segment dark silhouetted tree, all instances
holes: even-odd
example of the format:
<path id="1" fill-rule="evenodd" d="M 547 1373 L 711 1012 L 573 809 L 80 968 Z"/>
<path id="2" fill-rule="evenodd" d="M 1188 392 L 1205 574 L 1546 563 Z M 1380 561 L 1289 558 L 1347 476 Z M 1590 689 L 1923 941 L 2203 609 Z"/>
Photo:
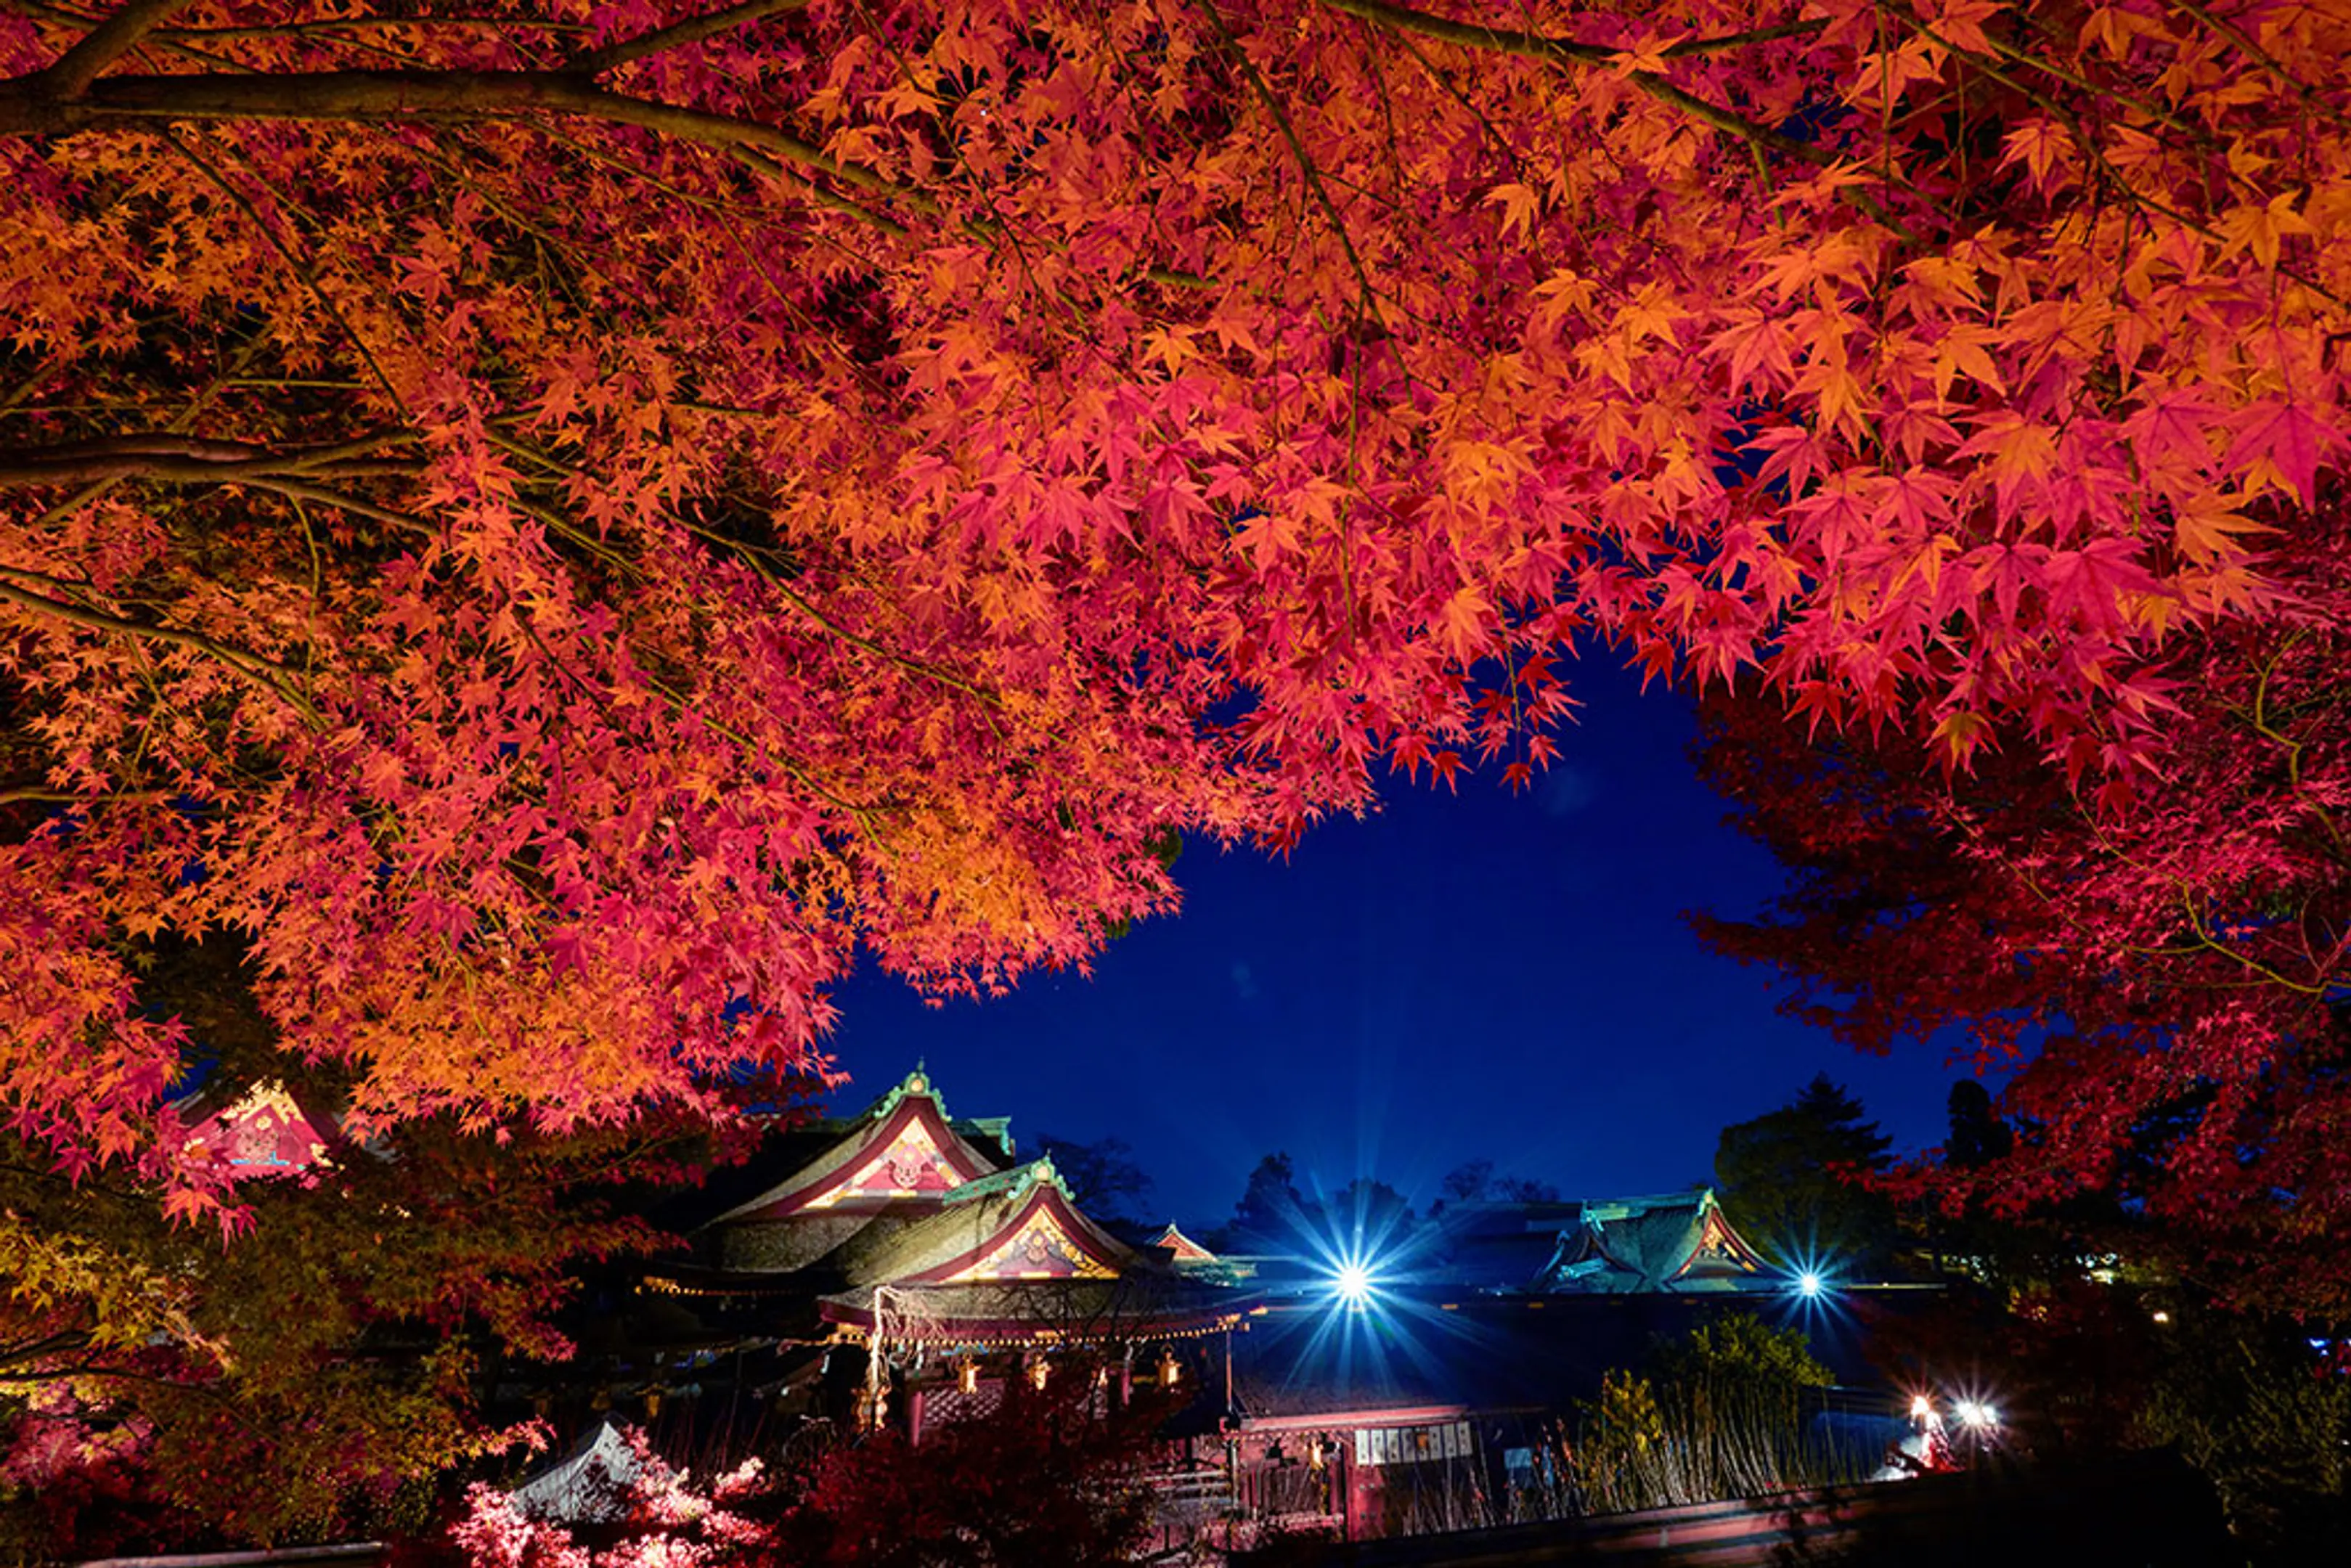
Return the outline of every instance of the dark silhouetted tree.
<path id="1" fill-rule="evenodd" d="M 1896 1241 L 1893 1202 L 1863 1186 L 1865 1178 L 1888 1168 L 1890 1140 L 1865 1117 L 1861 1103 L 1822 1073 L 1785 1106 L 1726 1128 L 1720 1135 L 1715 1165 L 1724 1201 L 1749 1239 L 1782 1261 L 1866 1269 L 1883 1268 Z"/>
<path id="2" fill-rule="evenodd" d="M 1957 1169 L 1974 1170 L 2008 1156 L 2014 1145 L 2013 1131 L 2000 1118 L 1988 1091 L 1978 1082 L 1969 1079 L 1954 1082 L 1948 1098 L 1947 1108 L 1949 1128 L 1944 1153 L 1945 1163 Z"/>
<path id="3" fill-rule="evenodd" d="M 1479 1157 L 1464 1163 L 1447 1175 L 1440 1183 L 1438 1198 L 1429 1209 L 1432 1218 L 1450 1205 L 1481 1202 L 1522 1203 L 1559 1202 L 1559 1191 L 1550 1183 L 1516 1175 L 1498 1175 L 1491 1158 Z"/>
<path id="4" fill-rule="evenodd" d="M 1132 1147 L 1123 1140 L 1112 1135 L 1084 1145 L 1047 1134 L 1038 1138 L 1039 1152 L 1050 1158 L 1078 1207 L 1098 1220 L 1140 1224 L 1149 1220 L 1148 1201 L 1155 1183 L 1134 1160 Z"/>

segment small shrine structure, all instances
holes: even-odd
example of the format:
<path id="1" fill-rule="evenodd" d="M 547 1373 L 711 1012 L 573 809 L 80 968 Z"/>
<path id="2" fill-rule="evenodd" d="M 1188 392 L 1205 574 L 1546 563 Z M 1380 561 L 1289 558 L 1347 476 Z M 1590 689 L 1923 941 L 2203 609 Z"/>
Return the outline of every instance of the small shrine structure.
<path id="1" fill-rule="evenodd" d="M 204 1091 L 178 1102 L 176 1108 L 190 1126 L 183 1143 L 183 1157 L 195 1164 L 217 1162 L 233 1180 L 301 1174 L 329 1163 L 329 1146 L 337 1137 L 333 1117 L 308 1113 L 281 1081 L 261 1082 L 206 1111 Z"/>

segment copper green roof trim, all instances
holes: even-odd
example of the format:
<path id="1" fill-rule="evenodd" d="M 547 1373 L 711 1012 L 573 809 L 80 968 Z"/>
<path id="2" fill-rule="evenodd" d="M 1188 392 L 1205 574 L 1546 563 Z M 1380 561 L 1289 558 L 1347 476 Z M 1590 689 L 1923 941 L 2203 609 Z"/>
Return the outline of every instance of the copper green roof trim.
<path id="1" fill-rule="evenodd" d="M 746 1220 L 785 1218 L 799 1213 L 846 1205 L 852 1209 L 935 1204 L 956 1188 L 995 1173 L 996 1162 L 950 1125 L 941 1100 L 919 1069 L 879 1100 L 853 1124 L 842 1138 L 784 1180 L 708 1222 L 713 1227 Z"/>

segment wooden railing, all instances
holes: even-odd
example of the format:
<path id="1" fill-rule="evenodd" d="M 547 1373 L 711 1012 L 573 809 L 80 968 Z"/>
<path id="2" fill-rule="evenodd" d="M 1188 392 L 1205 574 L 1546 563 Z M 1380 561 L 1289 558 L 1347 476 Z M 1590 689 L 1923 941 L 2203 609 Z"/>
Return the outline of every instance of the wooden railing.
<path id="1" fill-rule="evenodd" d="M 2211 1568 L 2242 1560 L 2227 1535 L 2210 1486 L 2173 1455 L 2136 1455 L 2089 1466 L 1950 1475 L 1461 1532 L 1312 1547 L 1294 1539 L 1232 1555 L 1232 1568 L 1314 1563 L 1337 1568 L 1523 1568 L 1572 1563 L 1734 1568 L 1834 1563 L 1842 1568 L 2013 1568 L 2023 1563 L 2131 1564 L 2139 1568 Z"/>

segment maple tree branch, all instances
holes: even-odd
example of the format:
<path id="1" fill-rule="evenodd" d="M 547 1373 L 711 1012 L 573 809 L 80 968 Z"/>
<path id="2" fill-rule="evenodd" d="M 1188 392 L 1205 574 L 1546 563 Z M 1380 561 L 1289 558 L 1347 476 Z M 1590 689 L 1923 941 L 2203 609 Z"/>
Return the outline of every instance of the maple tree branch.
<path id="1" fill-rule="evenodd" d="M 89 1349 L 94 1342 L 89 1332 L 75 1330 L 53 1332 L 42 1338 L 0 1345 L 0 1382 L 42 1381 L 53 1375 L 51 1372 L 16 1373 L 6 1369 L 20 1364 L 68 1352 L 77 1353 Z"/>
<path id="2" fill-rule="evenodd" d="M 1448 19 L 1380 0 L 1321 0 L 1332 10 L 1403 33 L 1416 33 L 1446 42 L 1552 64 L 1606 66 L 1619 62 L 1628 51 L 1616 47 Z M 1651 71 L 1633 71 L 1625 79 L 1636 89 L 1684 110 L 1709 126 L 1822 168 L 1834 167 L 1838 160 L 1823 148 L 1801 141 L 1695 96 Z M 1712 39 L 1686 41 L 1659 52 L 1667 58 L 1729 50 L 1773 38 L 1800 37 L 1825 24 L 1812 21 Z"/>
<path id="3" fill-rule="evenodd" d="M 44 788 L 0 788 L 0 805 L 29 803 L 34 804 L 73 804 L 88 802 L 92 797 L 79 793 Z"/>
<path id="4" fill-rule="evenodd" d="M 126 76 L 105 78 L 79 99 L 61 100 L 31 78 L 0 93 L 0 133 L 68 134 L 110 120 L 431 120 L 449 118 L 516 120 L 539 113 L 574 114 L 633 126 L 716 147 L 751 146 L 854 188 L 903 202 L 929 216 L 940 213 L 938 203 L 924 193 L 832 159 L 812 143 L 778 128 L 607 91 L 581 76 L 559 72 L 494 70 L 350 70 L 261 76 Z"/>
<path id="5" fill-rule="evenodd" d="M 342 332 L 393 406 L 407 413 L 406 405 L 381 368 L 373 352 L 333 299 L 325 292 L 313 269 L 279 239 L 246 196 L 204 157 L 166 129 L 159 132 L 162 140 L 236 204 L 269 245 L 305 284 L 309 292 Z"/>
<path id="6" fill-rule="evenodd" d="M 688 716 L 737 745 L 748 755 L 777 766 L 800 785 L 850 816 L 877 849 L 888 850 L 869 809 L 831 789 L 789 758 L 777 753 L 710 714 L 705 705 L 695 703 L 648 671 L 643 674 L 647 687 L 665 700 L 680 716 Z"/>
<path id="7" fill-rule="evenodd" d="M 189 5 L 193 0 L 133 0 L 73 45 L 63 56 L 28 79 L 38 84 L 40 94 L 65 99 L 79 99 L 107 67 L 134 48 L 150 31 Z"/>
<path id="8" fill-rule="evenodd" d="M 89 441 L 20 450 L 12 460 L 0 461 L 0 486 L 84 482 L 94 479 L 136 477 L 179 483 L 230 483 L 246 478 L 340 471 L 346 459 L 360 457 L 391 445 L 413 444 L 419 438 L 412 433 L 394 431 L 325 446 L 278 451 L 261 444 L 181 435 L 166 432 L 141 432 Z"/>
<path id="9" fill-rule="evenodd" d="M 770 16 L 804 8 L 810 0 L 743 0 L 739 4 L 688 18 L 583 54 L 571 60 L 565 68 L 595 76 L 641 58 L 673 48 L 689 46 Z"/>
<path id="10" fill-rule="evenodd" d="M 323 486 L 275 475 L 257 475 L 246 477 L 240 482 L 298 500 L 309 500 L 373 520 L 402 530 L 428 538 L 437 533 L 431 524 L 420 517 L 382 507 Z"/>
<path id="11" fill-rule="evenodd" d="M 1290 118 L 1245 50 L 1233 37 L 1213 0 L 1197 0 L 1199 9 L 1205 14 L 1259 99 L 1270 114 L 1302 172 L 1303 178 L 1332 226 L 1356 277 L 1361 292 L 1358 312 L 1377 320 L 1376 294 L 1343 218 L 1326 187 L 1317 166 L 1306 150 Z"/>
<path id="12" fill-rule="evenodd" d="M 2096 83 L 2072 70 L 1999 37 L 1986 36 L 1994 54 L 2017 65 L 2031 68 L 2082 91 L 2125 105 L 2208 150 L 2219 150 L 2222 145 L 2218 138 L 2151 100 L 2110 85 Z M 1915 24 L 1914 34 L 1928 39 L 1955 57 L 1986 69 L 1988 64 L 1982 56 L 1963 48 L 1938 33 L 1930 25 Z M 2004 77 L 1998 78 L 2012 86 L 2014 79 Z"/>
<path id="13" fill-rule="evenodd" d="M 2181 894 L 2182 907 L 2199 947 L 2230 959 L 2258 977 L 2258 982 L 2275 986 L 2294 993 L 2305 996 L 2322 996 L 2327 988 L 2326 985 L 2298 982 L 2286 977 L 2251 956 L 2221 942 L 2208 928 L 2207 916 L 2197 908 L 2192 894 L 2183 887 Z"/>
<path id="14" fill-rule="evenodd" d="M 815 183 L 812 172 L 933 218 L 946 216 L 943 204 L 921 190 L 831 158 L 814 143 L 774 126 L 611 92 L 575 71 L 425 70 L 391 69 L 257 75 L 125 76 L 105 78 L 82 97 L 66 100 L 48 91 L 38 76 L 0 85 L 0 134 L 67 135 L 112 120 L 527 120 L 539 113 L 569 114 L 632 126 L 714 148 L 773 178 L 788 179 L 818 204 L 900 238 L 910 233 L 904 224 Z M 1163 286 L 1196 289 L 1215 287 L 1212 280 L 1174 268 L 1149 266 L 1137 275 Z M 977 237 L 994 239 L 1001 225 L 967 219 L 958 226 Z M 234 201 L 252 213 L 243 194 L 207 168 Z M 308 281 L 308 271 L 287 256 Z"/>
<path id="15" fill-rule="evenodd" d="M 535 17 L 476 16 L 354 16 L 279 24 L 208 27 L 168 26 L 157 29 L 160 37 L 215 41 L 247 41 L 281 37 L 297 37 L 350 32 L 423 30 L 432 28 L 504 30 L 575 34 L 590 30 L 585 24 Z"/>
<path id="16" fill-rule="evenodd" d="M 2270 721 L 2269 692 L 2278 666 L 2299 638 L 2298 633 L 2262 664 L 2256 685 L 2249 724 L 2255 732 L 2284 750 L 2289 786 L 2311 809 L 2334 848 L 2336 860 L 2351 866 L 2351 847 L 2336 821 L 2323 803 L 2312 799 L 2304 786 L 2301 763 L 2304 744 L 2274 728 Z"/>
<path id="17" fill-rule="evenodd" d="M 992 691 L 925 661 L 893 651 L 840 624 L 810 600 L 790 588 L 780 576 L 758 557 L 764 552 L 708 528 L 680 517 L 686 534 L 720 547 L 748 568 L 776 595 L 813 621 L 822 631 L 898 669 L 966 693 L 988 708 L 1001 706 L 1001 698 Z M 516 505 L 612 567 L 636 578 L 643 575 L 637 563 L 609 544 L 581 530 L 559 513 L 518 497 Z M 495 445 L 561 474 L 581 476 L 583 471 L 509 434 L 492 428 L 486 433 Z M 982 717 L 1002 738 L 993 716 L 983 711 Z"/>
<path id="18" fill-rule="evenodd" d="M 248 681 L 299 706 L 314 721 L 319 716 L 293 685 L 296 673 L 266 658 L 183 629 L 131 621 L 21 589 L 0 575 L 0 600 L 65 622 L 99 632 L 182 646 L 209 656 Z"/>
<path id="19" fill-rule="evenodd" d="M 708 529 L 688 523 L 687 532 L 738 553 L 772 592 L 812 620 L 821 630 L 876 658 L 912 674 L 967 693 L 987 707 L 1000 706 L 1001 699 L 995 693 L 925 661 L 896 653 L 836 622 L 812 601 L 790 589 L 778 575 L 746 553 L 746 547 Z M 982 713 L 989 727 L 1002 738 L 991 715 Z"/>

